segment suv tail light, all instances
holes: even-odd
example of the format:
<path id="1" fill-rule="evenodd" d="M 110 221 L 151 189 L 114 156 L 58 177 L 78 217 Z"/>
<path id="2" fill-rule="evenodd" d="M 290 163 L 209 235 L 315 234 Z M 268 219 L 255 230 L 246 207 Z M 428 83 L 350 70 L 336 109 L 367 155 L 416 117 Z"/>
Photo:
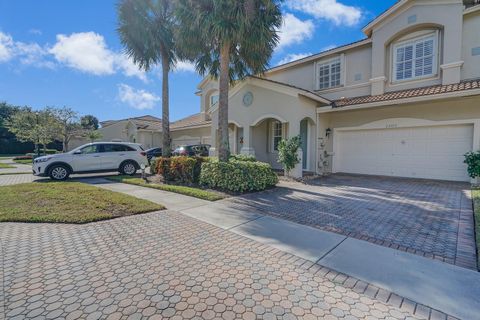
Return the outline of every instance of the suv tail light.
<path id="1" fill-rule="evenodd" d="M 146 156 L 147 154 L 147 153 L 143 151 L 139 153 L 143 156 Z"/>

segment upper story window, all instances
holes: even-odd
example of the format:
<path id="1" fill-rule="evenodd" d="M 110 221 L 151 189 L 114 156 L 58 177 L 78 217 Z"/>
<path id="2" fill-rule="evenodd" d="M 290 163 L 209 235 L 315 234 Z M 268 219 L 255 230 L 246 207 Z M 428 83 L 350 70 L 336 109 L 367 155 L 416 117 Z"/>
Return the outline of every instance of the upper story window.
<path id="1" fill-rule="evenodd" d="M 397 43 L 393 47 L 393 81 L 401 81 L 417 79 L 431 77 L 437 75 L 438 48 L 437 44 L 438 34 L 434 33 L 429 35 L 420 37 Z"/>
<path id="2" fill-rule="evenodd" d="M 338 87 L 342 85 L 342 57 L 337 57 L 326 61 L 322 61 L 318 62 L 316 66 L 317 74 L 317 89 L 320 90 L 331 88 Z"/>

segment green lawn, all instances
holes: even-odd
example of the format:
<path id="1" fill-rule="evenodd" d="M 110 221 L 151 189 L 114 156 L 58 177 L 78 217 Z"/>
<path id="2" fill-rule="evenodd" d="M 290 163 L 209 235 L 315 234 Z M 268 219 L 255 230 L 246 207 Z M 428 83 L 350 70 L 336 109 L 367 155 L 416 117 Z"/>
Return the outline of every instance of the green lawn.
<path id="1" fill-rule="evenodd" d="M 150 183 L 146 183 L 143 179 L 127 176 L 114 176 L 105 178 L 110 180 L 145 187 L 166 191 L 177 193 L 201 199 L 211 201 L 215 201 L 220 200 L 225 198 L 225 197 L 217 193 L 193 187 L 163 184 Z"/>
<path id="2" fill-rule="evenodd" d="M 163 206 L 144 200 L 81 183 L 75 182 L 49 182 L 37 183 L 39 182 L 0 187 L 0 222 L 41 222 L 64 223 L 85 223 L 155 211 L 164 209 Z"/>
<path id="3" fill-rule="evenodd" d="M 21 164 L 25 164 L 29 165 L 32 164 L 33 160 L 31 159 L 19 159 L 17 160 L 13 160 L 13 162 Z"/>
<path id="4" fill-rule="evenodd" d="M 480 189 L 473 189 L 472 192 L 474 207 L 475 226 L 476 230 L 477 255 L 478 262 L 477 266 L 478 266 L 480 270 Z"/>
<path id="5" fill-rule="evenodd" d="M 9 164 L 1 163 L 0 164 L 0 169 L 11 169 L 16 167 L 14 166 Z"/>
<path id="6" fill-rule="evenodd" d="M 32 172 L 0 172 L 0 176 L 5 175 L 11 175 L 26 174 L 32 174 Z"/>

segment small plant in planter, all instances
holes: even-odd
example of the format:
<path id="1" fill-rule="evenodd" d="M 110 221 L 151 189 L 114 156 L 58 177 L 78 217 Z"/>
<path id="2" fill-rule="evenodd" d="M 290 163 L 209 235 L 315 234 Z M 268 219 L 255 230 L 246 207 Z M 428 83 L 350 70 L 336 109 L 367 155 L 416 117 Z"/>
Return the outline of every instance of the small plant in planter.
<path id="1" fill-rule="evenodd" d="M 467 165 L 467 170 L 470 177 L 474 179 L 478 177 L 480 177 L 480 151 L 476 151 L 478 152 L 470 152 L 466 154 L 465 153 L 465 158 L 464 163 L 468 164 Z"/>
<path id="2" fill-rule="evenodd" d="M 301 146 L 301 140 L 300 136 L 296 136 L 289 139 L 283 139 L 279 142 L 278 147 L 278 161 L 283 165 L 285 172 L 285 176 L 289 176 L 292 169 L 294 169 L 296 165 L 301 161 L 298 155 L 298 151 Z"/>

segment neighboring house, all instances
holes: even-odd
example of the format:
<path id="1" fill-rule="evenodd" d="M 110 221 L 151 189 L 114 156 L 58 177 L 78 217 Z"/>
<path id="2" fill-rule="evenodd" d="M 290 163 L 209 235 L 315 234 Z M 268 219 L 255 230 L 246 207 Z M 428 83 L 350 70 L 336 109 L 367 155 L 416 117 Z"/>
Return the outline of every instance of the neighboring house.
<path id="1" fill-rule="evenodd" d="M 144 116 L 119 120 L 113 120 L 101 122 L 101 127 L 99 131 L 102 135 L 101 141 L 118 141 L 133 142 L 142 144 L 146 149 L 154 147 L 162 147 L 162 119 L 153 116 L 147 115 Z M 211 122 L 205 114 L 199 113 L 172 123 L 170 124 L 172 140 L 172 145 L 174 148 L 179 146 L 191 144 L 198 144 L 203 143 L 210 144 L 210 140 Z"/>
<path id="2" fill-rule="evenodd" d="M 480 149 L 480 7 L 479 1 L 443 0 L 401 0 L 362 29 L 366 39 L 270 69 L 261 77 L 250 77 L 232 87 L 229 98 L 229 119 L 231 126 L 231 150 L 235 153 L 254 154 L 259 160 L 266 161 L 277 167 L 277 144 L 282 138 L 300 135 L 302 139 L 302 169 L 320 174 L 340 172 L 363 174 L 469 181 L 463 155 L 468 151 Z M 211 141 L 216 141 L 218 88 L 217 82 L 206 77 L 199 85 L 202 111 L 212 119 Z M 297 176 L 302 173 L 297 167 Z"/>
<path id="3" fill-rule="evenodd" d="M 139 143 L 146 148 L 161 146 L 162 141 L 162 137 L 161 133 L 162 123 L 161 119 L 149 115 L 145 116 L 118 120 L 113 120 L 102 122 L 99 131 L 102 135 L 102 141 L 114 141 L 121 142 L 119 141 Z"/>

